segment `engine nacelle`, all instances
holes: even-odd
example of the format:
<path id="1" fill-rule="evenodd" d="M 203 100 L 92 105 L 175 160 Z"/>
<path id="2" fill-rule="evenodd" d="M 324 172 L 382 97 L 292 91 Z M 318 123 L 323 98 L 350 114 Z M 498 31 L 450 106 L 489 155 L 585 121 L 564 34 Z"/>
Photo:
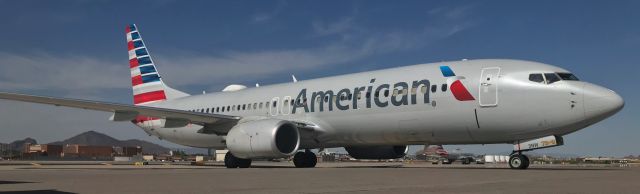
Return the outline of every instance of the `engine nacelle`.
<path id="1" fill-rule="evenodd" d="M 405 156 L 408 150 L 408 146 L 404 145 L 405 146 L 361 146 L 345 147 L 346 151 L 348 152 L 351 157 L 358 159 L 395 159 L 400 158 Z"/>
<path id="2" fill-rule="evenodd" d="M 247 159 L 254 158 L 278 158 L 290 156 L 296 152 L 300 144 L 300 135 L 298 129 L 295 124 L 284 120 L 272 119 L 262 119 L 238 124 L 229 131 L 226 137 L 226 143 L 229 150 L 234 156 Z"/>

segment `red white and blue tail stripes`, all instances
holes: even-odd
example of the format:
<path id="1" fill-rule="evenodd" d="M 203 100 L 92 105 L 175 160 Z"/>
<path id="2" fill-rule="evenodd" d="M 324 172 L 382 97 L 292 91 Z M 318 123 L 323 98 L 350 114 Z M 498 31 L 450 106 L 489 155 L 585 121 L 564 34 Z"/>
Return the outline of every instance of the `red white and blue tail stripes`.
<path id="1" fill-rule="evenodd" d="M 455 74 L 449 66 L 440 66 L 440 69 L 444 77 L 447 77 L 447 83 L 450 87 L 450 90 L 456 99 L 460 101 L 470 101 L 475 100 L 475 99 L 463 84 L 461 80 L 462 80 L 466 79 L 462 76 L 456 76 Z"/>
<path id="2" fill-rule="evenodd" d="M 164 86 L 154 64 L 135 24 L 131 24 L 126 27 L 126 34 L 128 49 L 132 83 L 134 99 L 134 105 L 140 105 L 159 101 L 163 101 L 167 99 L 164 88 Z"/>

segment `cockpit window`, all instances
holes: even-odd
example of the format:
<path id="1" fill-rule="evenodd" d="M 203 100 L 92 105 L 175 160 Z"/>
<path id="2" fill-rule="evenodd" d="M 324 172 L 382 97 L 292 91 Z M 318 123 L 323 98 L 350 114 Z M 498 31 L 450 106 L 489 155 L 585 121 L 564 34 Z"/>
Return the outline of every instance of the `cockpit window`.
<path id="1" fill-rule="evenodd" d="M 544 82 L 544 78 L 543 78 L 542 74 L 530 74 L 529 76 L 529 80 L 535 82 L 541 83 Z"/>
<path id="2" fill-rule="evenodd" d="M 579 81 L 579 80 L 576 76 L 571 73 L 557 73 L 558 76 L 563 80 Z"/>
<path id="3" fill-rule="evenodd" d="M 553 83 L 561 80 L 559 76 L 554 73 L 546 73 L 544 74 L 547 82 L 547 84 L 551 84 Z"/>

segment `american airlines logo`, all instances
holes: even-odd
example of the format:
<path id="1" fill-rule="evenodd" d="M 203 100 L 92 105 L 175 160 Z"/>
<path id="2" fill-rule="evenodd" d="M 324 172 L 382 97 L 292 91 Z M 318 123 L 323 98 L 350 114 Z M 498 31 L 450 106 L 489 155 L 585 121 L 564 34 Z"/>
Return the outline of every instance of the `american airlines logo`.
<path id="1" fill-rule="evenodd" d="M 374 78 L 370 80 L 370 86 L 366 86 L 356 87 L 352 90 L 349 88 L 340 89 L 337 93 L 332 90 L 322 91 L 318 91 L 311 93 L 310 103 L 308 103 L 307 88 L 301 90 L 293 103 L 293 107 L 292 114 L 295 114 L 298 108 L 304 108 L 304 112 L 320 112 L 324 111 L 325 103 L 328 103 L 328 111 L 334 111 L 334 105 L 338 110 L 359 109 L 360 101 L 365 100 L 365 108 L 370 108 L 374 106 L 382 108 L 390 106 L 402 106 L 411 104 L 414 105 L 421 101 L 425 104 L 430 103 L 429 89 L 432 85 L 428 79 L 418 80 L 407 82 L 400 82 L 392 84 L 381 84 L 375 87 L 374 86 L 376 79 Z M 451 69 L 447 66 L 440 66 L 443 76 L 448 78 L 447 83 L 450 87 L 450 89 L 456 99 L 460 101 L 466 101 L 475 100 L 474 98 L 461 82 L 465 77 L 455 75 Z"/>
<path id="2" fill-rule="evenodd" d="M 466 88 L 462 83 L 463 82 L 460 81 L 465 79 L 465 77 L 461 76 L 456 76 L 449 66 L 440 66 L 440 69 L 444 77 L 447 77 L 447 83 L 450 87 L 450 90 L 456 99 L 460 101 L 468 101 L 475 100 L 475 99 Z"/>

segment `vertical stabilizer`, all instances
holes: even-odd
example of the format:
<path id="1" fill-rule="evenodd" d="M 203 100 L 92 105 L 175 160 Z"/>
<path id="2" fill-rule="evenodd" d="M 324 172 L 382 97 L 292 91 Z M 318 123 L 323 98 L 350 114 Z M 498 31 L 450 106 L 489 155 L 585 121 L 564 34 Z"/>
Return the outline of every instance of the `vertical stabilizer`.
<path id="1" fill-rule="evenodd" d="M 167 100 L 188 96 L 188 94 L 171 88 L 164 84 L 164 83 L 154 64 L 148 51 L 135 24 L 131 24 L 126 27 L 126 34 L 128 49 L 132 83 L 133 95 L 133 100 L 135 105 L 144 105 Z"/>

